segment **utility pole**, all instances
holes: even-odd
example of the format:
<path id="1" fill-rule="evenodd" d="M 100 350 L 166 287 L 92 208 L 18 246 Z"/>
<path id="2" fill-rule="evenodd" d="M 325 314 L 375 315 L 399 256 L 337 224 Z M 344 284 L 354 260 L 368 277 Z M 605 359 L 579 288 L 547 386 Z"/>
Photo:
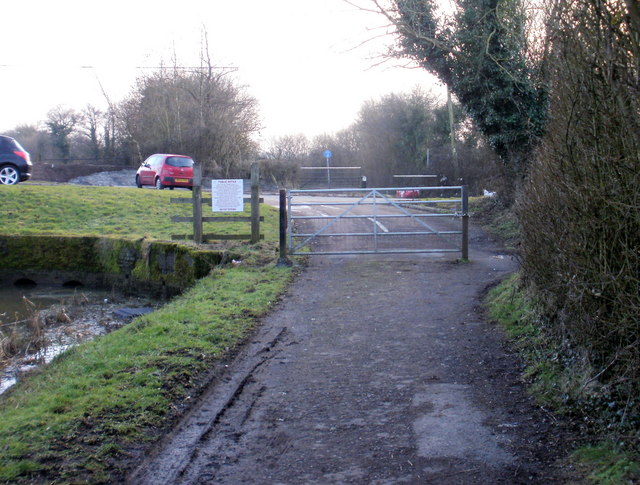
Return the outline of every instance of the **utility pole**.
<path id="1" fill-rule="evenodd" d="M 447 84 L 447 103 L 449 115 L 450 139 L 452 156 L 453 160 L 454 172 L 455 184 L 458 184 L 461 175 L 458 160 L 456 145 L 455 128 L 455 124 L 453 108 L 451 93 Z"/>

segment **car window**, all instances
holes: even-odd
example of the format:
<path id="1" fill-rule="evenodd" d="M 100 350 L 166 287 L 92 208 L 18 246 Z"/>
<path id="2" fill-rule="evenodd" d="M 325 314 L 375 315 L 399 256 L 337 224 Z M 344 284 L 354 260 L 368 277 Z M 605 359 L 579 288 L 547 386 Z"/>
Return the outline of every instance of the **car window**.
<path id="1" fill-rule="evenodd" d="M 169 165 L 175 167 L 192 167 L 194 163 L 194 161 L 193 160 L 187 157 L 167 157 L 166 161 L 167 165 Z"/>
<path id="2" fill-rule="evenodd" d="M 157 168 L 157 167 L 159 164 L 159 160 L 160 158 L 156 155 L 157 156 L 152 156 L 149 163 L 152 168 Z"/>
<path id="3" fill-rule="evenodd" d="M 3 152 L 10 151 L 10 147 L 9 140 L 5 138 L 0 138 L 0 150 Z"/>

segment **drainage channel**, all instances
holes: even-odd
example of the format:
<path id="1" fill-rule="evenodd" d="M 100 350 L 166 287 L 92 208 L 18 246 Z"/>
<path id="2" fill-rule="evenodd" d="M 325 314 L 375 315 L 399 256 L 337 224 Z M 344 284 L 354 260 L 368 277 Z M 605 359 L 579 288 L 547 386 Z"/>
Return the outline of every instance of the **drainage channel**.
<path id="1" fill-rule="evenodd" d="M 74 345 L 97 337 L 118 328 L 137 316 L 152 311 L 160 303 L 147 298 L 125 297 L 112 291 L 84 287 L 76 281 L 62 286 L 41 286 L 28 279 L 9 286 L 0 286 L 0 395 L 24 376 L 38 367 L 48 363 L 55 357 Z"/>

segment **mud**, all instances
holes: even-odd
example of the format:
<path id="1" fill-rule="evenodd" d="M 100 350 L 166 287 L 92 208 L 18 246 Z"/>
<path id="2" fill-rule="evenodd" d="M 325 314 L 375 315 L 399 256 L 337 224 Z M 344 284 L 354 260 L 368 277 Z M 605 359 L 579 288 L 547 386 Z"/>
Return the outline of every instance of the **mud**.
<path id="1" fill-rule="evenodd" d="M 265 319 L 255 337 L 176 428 L 162 440 L 128 477 L 129 484 L 158 484 L 250 483 L 259 484 L 372 484 L 427 483 L 431 484 L 566 483 L 571 472 L 556 462 L 570 450 L 572 438 L 560 421 L 533 403 L 521 379 L 520 362 L 508 351 L 502 332 L 486 321 L 479 304 L 483 290 L 516 268 L 516 262 L 481 233 L 474 230 L 470 263 L 458 263 L 450 256 L 314 257 L 278 309 Z"/>

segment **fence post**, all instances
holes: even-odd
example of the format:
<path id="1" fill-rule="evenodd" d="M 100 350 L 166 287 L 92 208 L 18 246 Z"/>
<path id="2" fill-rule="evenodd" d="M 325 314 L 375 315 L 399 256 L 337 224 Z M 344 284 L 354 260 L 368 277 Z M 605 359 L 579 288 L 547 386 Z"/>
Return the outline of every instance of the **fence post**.
<path id="1" fill-rule="evenodd" d="M 288 223 L 287 210 L 287 200 L 286 189 L 280 189 L 279 194 L 279 246 L 280 244 L 279 258 L 277 264 L 279 266 L 291 266 L 292 264 L 287 255 L 287 227 Z"/>
<path id="2" fill-rule="evenodd" d="M 251 243 L 254 244 L 258 243 L 260 239 L 260 214 L 259 191 L 259 165 L 257 162 L 253 162 L 251 166 Z"/>
<path id="3" fill-rule="evenodd" d="M 193 204 L 193 219 L 194 241 L 197 244 L 201 244 L 203 239 L 202 205 L 202 168 L 200 164 L 194 165 L 192 194 Z"/>
<path id="4" fill-rule="evenodd" d="M 469 260 L 468 247 L 469 226 L 468 203 L 468 193 L 467 186 L 463 185 L 461 190 L 462 206 L 462 260 Z"/>

